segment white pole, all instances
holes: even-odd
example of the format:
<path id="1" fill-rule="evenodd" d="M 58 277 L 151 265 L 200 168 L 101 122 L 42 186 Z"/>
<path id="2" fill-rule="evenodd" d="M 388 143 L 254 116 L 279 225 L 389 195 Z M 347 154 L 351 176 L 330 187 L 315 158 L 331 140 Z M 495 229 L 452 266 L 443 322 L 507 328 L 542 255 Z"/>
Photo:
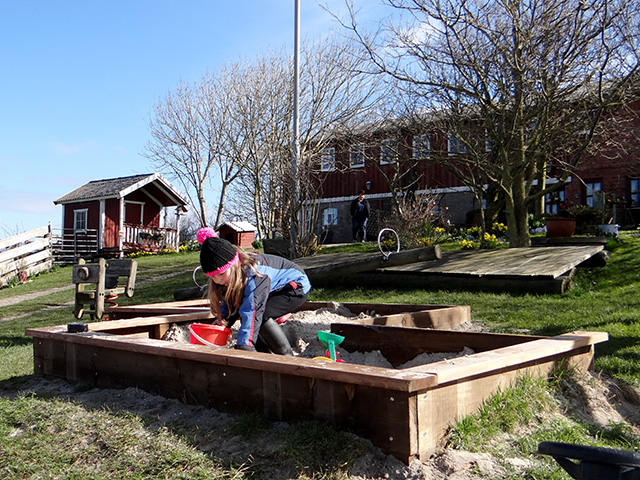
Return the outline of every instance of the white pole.
<path id="1" fill-rule="evenodd" d="M 294 62 L 293 109 L 293 133 L 291 170 L 292 176 L 291 220 L 291 236 L 292 256 L 294 258 L 297 244 L 297 213 L 299 206 L 299 190 L 298 167 L 300 159 L 299 124 L 299 82 L 300 68 L 299 64 L 300 36 L 300 0 L 295 0 L 294 19 Z"/>

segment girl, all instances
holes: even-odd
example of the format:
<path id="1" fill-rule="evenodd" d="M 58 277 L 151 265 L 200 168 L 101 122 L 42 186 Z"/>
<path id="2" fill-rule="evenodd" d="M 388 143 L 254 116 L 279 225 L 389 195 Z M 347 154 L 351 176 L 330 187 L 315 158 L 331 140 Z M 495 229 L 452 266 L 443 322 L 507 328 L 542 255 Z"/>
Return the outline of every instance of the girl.
<path id="1" fill-rule="evenodd" d="M 277 256 L 265 254 L 249 254 L 235 247 L 229 242 L 218 237 L 212 228 L 201 228 L 197 234 L 197 239 L 201 243 L 200 262 L 203 272 L 209 277 L 208 296 L 211 310 L 218 324 L 225 322 L 229 328 L 239 318 L 241 323 L 237 337 L 236 348 L 245 350 L 267 352 L 284 355 L 292 355 L 291 345 L 276 320 L 296 309 L 306 301 L 311 285 L 302 268 L 288 260 Z"/>

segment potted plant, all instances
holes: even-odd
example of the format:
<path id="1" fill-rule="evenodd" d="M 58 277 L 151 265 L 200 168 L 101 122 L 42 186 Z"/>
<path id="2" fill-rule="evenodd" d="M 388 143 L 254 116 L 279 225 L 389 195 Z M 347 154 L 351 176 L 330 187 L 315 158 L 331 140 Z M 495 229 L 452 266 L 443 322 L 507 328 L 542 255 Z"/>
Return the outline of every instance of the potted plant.
<path id="1" fill-rule="evenodd" d="M 571 237 L 575 233 L 576 227 L 576 220 L 570 209 L 564 204 L 560 204 L 556 214 L 546 216 L 545 219 L 548 237 Z"/>

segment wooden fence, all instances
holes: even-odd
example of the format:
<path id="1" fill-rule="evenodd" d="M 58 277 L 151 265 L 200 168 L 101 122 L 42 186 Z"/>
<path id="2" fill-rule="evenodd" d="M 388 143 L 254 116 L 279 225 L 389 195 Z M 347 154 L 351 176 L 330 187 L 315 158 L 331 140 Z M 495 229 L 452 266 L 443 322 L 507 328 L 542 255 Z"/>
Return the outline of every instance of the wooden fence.
<path id="1" fill-rule="evenodd" d="M 0 287 L 4 287 L 13 281 L 24 282 L 30 276 L 52 268 L 51 237 L 51 225 L 40 228 L 16 235 L 0 241 Z"/>

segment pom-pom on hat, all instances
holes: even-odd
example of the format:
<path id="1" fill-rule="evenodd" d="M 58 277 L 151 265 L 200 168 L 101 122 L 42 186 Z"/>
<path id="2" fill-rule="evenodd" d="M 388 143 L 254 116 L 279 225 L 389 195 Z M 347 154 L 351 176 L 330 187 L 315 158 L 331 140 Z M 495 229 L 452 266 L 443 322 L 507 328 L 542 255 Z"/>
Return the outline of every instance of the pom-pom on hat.
<path id="1" fill-rule="evenodd" d="M 239 261 L 239 254 L 231 243 L 223 239 L 219 238 L 213 229 L 207 227 L 200 229 L 197 233 L 197 241 L 201 243 L 200 258 L 200 262 L 202 269 L 207 276 L 213 277 L 226 271 Z"/>

